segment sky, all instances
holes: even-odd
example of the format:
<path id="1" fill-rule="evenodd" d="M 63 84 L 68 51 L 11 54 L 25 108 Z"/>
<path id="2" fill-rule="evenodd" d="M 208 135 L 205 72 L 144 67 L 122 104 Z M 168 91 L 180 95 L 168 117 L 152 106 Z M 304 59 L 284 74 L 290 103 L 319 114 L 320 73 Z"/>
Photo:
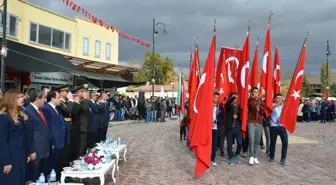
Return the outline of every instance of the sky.
<path id="1" fill-rule="evenodd" d="M 156 0 L 73 0 L 78 4 L 108 23 L 138 38 L 152 43 L 152 32 L 153 18 L 157 21 L 165 24 L 168 35 L 159 35 L 155 37 L 155 50 L 165 56 L 172 58 L 175 62 L 175 70 L 182 69 L 187 75 L 190 57 L 190 49 L 195 45 L 195 37 L 198 37 L 201 65 L 203 65 L 206 59 L 213 31 L 213 20 L 216 19 L 217 31 L 217 51 L 219 52 L 221 46 L 242 47 L 249 23 L 251 20 L 250 60 L 253 60 L 255 45 L 258 36 L 259 38 L 259 66 L 262 66 L 262 56 L 268 19 L 269 11 L 273 12 L 271 24 L 272 50 L 272 61 L 274 57 L 274 48 L 276 37 L 279 41 L 280 63 L 282 73 L 293 73 L 304 38 L 309 31 L 306 59 L 305 73 L 311 75 L 319 74 L 321 63 L 326 60 L 325 50 L 327 39 L 329 43 L 331 55 L 329 57 L 329 65 L 332 71 L 336 73 L 336 0 L 282 0 L 278 1 L 262 0 L 172 0 L 165 1 Z M 119 38 L 119 64 L 142 64 L 146 51 L 152 51 L 152 48 L 145 48 L 126 39 Z M 70 17 L 79 16 L 82 14 L 73 12 L 70 8 L 65 7 L 61 0 L 27 0 L 32 3 L 55 12 Z M 157 31 L 162 31 L 164 27 L 158 26 Z"/>

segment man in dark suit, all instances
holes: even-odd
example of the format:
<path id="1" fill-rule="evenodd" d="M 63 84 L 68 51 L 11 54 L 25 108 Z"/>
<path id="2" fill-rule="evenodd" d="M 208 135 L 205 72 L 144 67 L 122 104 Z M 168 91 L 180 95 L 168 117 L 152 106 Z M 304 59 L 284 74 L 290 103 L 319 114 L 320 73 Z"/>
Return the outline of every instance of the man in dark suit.
<path id="1" fill-rule="evenodd" d="M 56 107 L 60 105 L 61 101 L 60 98 L 60 94 L 56 91 L 51 91 L 47 93 L 47 103 L 43 106 L 42 110 L 45 116 L 49 129 L 51 137 L 52 149 L 53 149 L 51 158 L 50 169 L 55 169 L 57 175 L 57 179 L 59 179 L 61 170 L 61 157 L 63 149 L 65 145 L 66 141 L 67 130 L 66 123 L 63 116 L 59 112 Z"/>
<path id="2" fill-rule="evenodd" d="M 39 177 L 40 173 L 48 174 L 49 172 L 48 163 L 48 159 L 51 153 L 51 139 L 47 122 L 43 113 L 40 109 L 44 104 L 46 98 L 41 90 L 33 88 L 29 90 L 28 95 L 29 93 L 29 100 L 31 103 L 26 107 L 25 112 L 29 118 L 26 124 L 27 128 L 33 131 L 30 137 L 34 138 L 31 148 L 31 152 L 36 151 L 35 155 L 30 155 L 30 158 L 34 159 L 35 156 L 36 159 L 32 161 L 28 164 L 28 172 L 29 170 L 28 178 L 32 181 L 36 181 Z"/>
<path id="3" fill-rule="evenodd" d="M 105 91 L 104 93 L 103 91 L 101 99 L 99 102 L 99 107 L 101 114 L 101 121 L 102 125 L 101 126 L 100 137 L 100 141 L 105 141 L 106 139 L 107 132 L 108 128 L 109 120 L 109 105 L 107 100 L 109 99 L 108 95 Z"/>
<path id="4" fill-rule="evenodd" d="M 97 102 L 98 94 L 97 92 L 91 92 L 91 98 L 89 102 L 89 106 L 91 110 L 92 116 L 91 115 L 93 130 L 93 139 L 94 143 L 99 142 L 100 142 L 99 131 L 101 129 L 100 118 L 100 114 L 98 106 L 96 102 Z"/>

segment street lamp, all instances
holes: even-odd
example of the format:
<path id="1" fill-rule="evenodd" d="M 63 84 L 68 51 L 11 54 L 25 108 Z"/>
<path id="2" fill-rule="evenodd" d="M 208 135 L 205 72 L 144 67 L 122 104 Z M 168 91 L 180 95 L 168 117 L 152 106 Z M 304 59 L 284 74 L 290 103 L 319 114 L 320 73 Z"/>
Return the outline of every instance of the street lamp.
<path id="1" fill-rule="evenodd" d="M 1 10 L 2 20 L 3 31 L 2 34 L 2 44 L 0 52 L 1 58 L 1 67 L 0 78 L 1 76 L 0 83 L 1 89 L 4 94 L 5 92 L 5 77 L 6 79 L 5 70 L 6 67 L 5 62 L 5 57 L 7 56 L 6 39 L 7 14 L 7 0 L 4 0 L 3 3 L 3 13 Z"/>
<path id="2" fill-rule="evenodd" d="M 165 24 L 164 24 L 160 22 L 156 23 L 154 18 L 153 21 L 153 30 L 152 35 L 153 39 L 152 48 L 153 49 L 152 54 L 152 96 L 154 96 L 155 80 L 155 36 L 159 34 L 163 35 L 167 35 L 168 33 L 166 29 L 166 28 Z M 160 32 L 155 29 L 160 25 L 164 28 L 163 29 L 162 33 L 158 33 Z"/>
<path id="3" fill-rule="evenodd" d="M 328 74 L 326 75 L 327 81 L 326 79 L 327 86 L 328 88 L 329 84 L 329 75 L 328 77 L 329 73 L 328 75 L 329 72 L 329 68 L 328 59 L 329 55 L 331 55 L 329 48 L 329 41 L 327 41 L 327 48 L 325 52 L 326 56 L 327 56 L 326 60 L 327 64 L 327 70 L 326 74 Z"/>

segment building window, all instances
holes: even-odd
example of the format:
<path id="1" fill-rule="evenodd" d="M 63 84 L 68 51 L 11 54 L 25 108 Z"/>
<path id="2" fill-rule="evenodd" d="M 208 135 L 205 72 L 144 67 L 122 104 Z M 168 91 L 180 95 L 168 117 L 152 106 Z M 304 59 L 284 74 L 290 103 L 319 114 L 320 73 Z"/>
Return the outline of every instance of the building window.
<path id="1" fill-rule="evenodd" d="M 9 16 L 9 35 L 15 37 L 17 37 L 17 20 L 18 20 L 16 16 L 10 15 Z"/>
<path id="2" fill-rule="evenodd" d="M 65 33 L 65 44 L 64 48 L 68 50 L 70 50 L 71 46 L 70 45 L 71 41 L 70 43 L 71 38 L 71 34 L 67 33 Z"/>
<path id="3" fill-rule="evenodd" d="M 89 55 L 89 39 L 88 38 L 84 38 L 83 41 L 83 55 Z"/>
<path id="4" fill-rule="evenodd" d="M 12 14 L 7 13 L 9 14 L 7 14 L 6 29 L 6 34 L 10 37 L 12 37 L 17 38 L 18 24 L 18 17 Z M 0 24 L 0 33 L 4 32 L 3 31 L 3 27 L 2 24 Z M 1 19 L 0 23 L 3 23 L 2 22 L 2 17 L 1 15 Z"/>
<path id="5" fill-rule="evenodd" d="M 67 50 L 70 50 L 71 46 L 71 34 L 65 32 L 60 30 L 54 29 L 49 27 L 34 23 L 30 22 L 30 41 L 33 42 L 49 46 L 56 48 Z"/>
<path id="6" fill-rule="evenodd" d="M 110 59 L 111 57 L 111 44 L 110 43 L 106 43 L 106 59 Z"/>
<path id="7" fill-rule="evenodd" d="M 64 44 L 64 32 L 57 30 L 54 29 L 52 33 L 52 45 L 53 47 L 62 48 Z"/>
<path id="8" fill-rule="evenodd" d="M 100 57 L 100 41 L 97 41 L 96 39 L 95 44 L 95 57 Z"/>
<path id="9" fill-rule="evenodd" d="M 30 41 L 37 42 L 37 24 L 31 23 L 30 26 Z"/>

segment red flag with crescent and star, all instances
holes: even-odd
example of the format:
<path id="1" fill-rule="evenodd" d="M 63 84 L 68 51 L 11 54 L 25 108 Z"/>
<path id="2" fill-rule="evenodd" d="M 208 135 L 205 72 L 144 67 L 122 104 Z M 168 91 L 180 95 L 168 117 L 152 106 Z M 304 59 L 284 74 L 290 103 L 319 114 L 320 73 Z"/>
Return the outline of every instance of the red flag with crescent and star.
<path id="1" fill-rule="evenodd" d="M 200 79 L 199 76 L 199 59 L 198 52 L 199 54 L 198 47 L 197 45 L 195 48 L 193 60 L 190 71 L 191 69 L 189 80 L 190 85 L 189 86 L 189 97 L 188 112 L 188 116 L 190 120 L 191 120 L 193 116 L 193 112 L 192 110 L 196 94 Z M 189 126 L 191 126 L 190 124 Z M 189 137 L 189 134 L 188 135 Z"/>
<path id="2" fill-rule="evenodd" d="M 248 105 L 248 94 L 249 74 L 249 70 L 250 46 L 250 35 L 248 30 L 246 37 L 244 45 L 242 52 L 242 59 L 239 67 L 238 76 L 239 77 L 238 84 L 238 90 L 240 105 L 242 110 L 241 119 L 242 123 L 241 124 L 242 135 L 245 140 L 245 138 L 247 125 Z M 250 30 L 250 25 L 249 28 Z"/>
<path id="3" fill-rule="evenodd" d="M 229 86 L 228 93 L 235 92 L 237 92 L 237 71 L 241 60 L 241 56 L 242 50 L 234 48 L 226 47 L 221 47 L 221 51 L 223 48 L 223 51 L 225 54 L 224 60 L 227 68 L 227 77 L 229 82 Z"/>
<path id="4" fill-rule="evenodd" d="M 300 100 L 300 95 L 302 88 L 302 84 L 304 72 L 304 68 L 306 52 L 306 42 L 307 38 L 306 37 L 301 51 L 295 71 L 286 97 L 286 101 L 284 106 L 282 112 L 280 119 L 280 123 L 291 133 L 295 132 L 296 125 L 298 108 Z"/>
<path id="5" fill-rule="evenodd" d="M 208 55 L 203 71 L 196 95 L 194 105 L 193 111 L 195 112 L 193 119 L 191 120 L 193 125 L 193 133 L 192 137 L 190 141 L 190 148 L 195 152 L 196 156 L 196 161 L 194 177 L 197 178 L 205 172 L 210 166 L 210 162 L 212 142 L 212 129 L 213 119 L 212 115 L 213 111 L 214 83 L 215 71 L 214 73 L 215 63 L 215 46 L 216 36 L 214 33 Z"/>
<path id="6" fill-rule="evenodd" d="M 267 118 L 271 113 L 273 108 L 273 86 L 272 69 L 271 50 L 271 40 L 270 29 L 270 25 L 269 23 L 267 29 L 266 34 L 266 38 L 264 47 L 263 64 L 261 75 L 261 85 L 260 92 L 265 93 L 265 112 Z"/>
<path id="7" fill-rule="evenodd" d="M 217 66 L 216 75 L 216 88 L 219 92 L 220 96 L 219 97 L 219 102 L 223 102 L 225 97 L 227 97 L 229 94 L 229 83 L 227 71 L 227 65 L 224 59 L 225 57 L 225 52 L 224 48 L 221 48 L 218 62 Z"/>
<path id="8" fill-rule="evenodd" d="M 280 78 L 281 80 L 280 75 L 280 60 L 278 46 L 278 42 L 276 42 L 275 49 L 274 67 L 273 77 L 274 79 L 273 85 L 274 87 L 274 94 L 278 94 L 281 93 L 281 85 Z"/>
<path id="9" fill-rule="evenodd" d="M 259 49 L 258 45 L 259 41 L 257 41 L 256 44 L 255 53 L 252 66 L 251 71 L 250 78 L 251 82 L 250 83 L 251 87 L 258 87 L 259 80 L 258 75 L 259 75 L 258 70 L 258 59 L 259 61 L 258 55 Z"/>

